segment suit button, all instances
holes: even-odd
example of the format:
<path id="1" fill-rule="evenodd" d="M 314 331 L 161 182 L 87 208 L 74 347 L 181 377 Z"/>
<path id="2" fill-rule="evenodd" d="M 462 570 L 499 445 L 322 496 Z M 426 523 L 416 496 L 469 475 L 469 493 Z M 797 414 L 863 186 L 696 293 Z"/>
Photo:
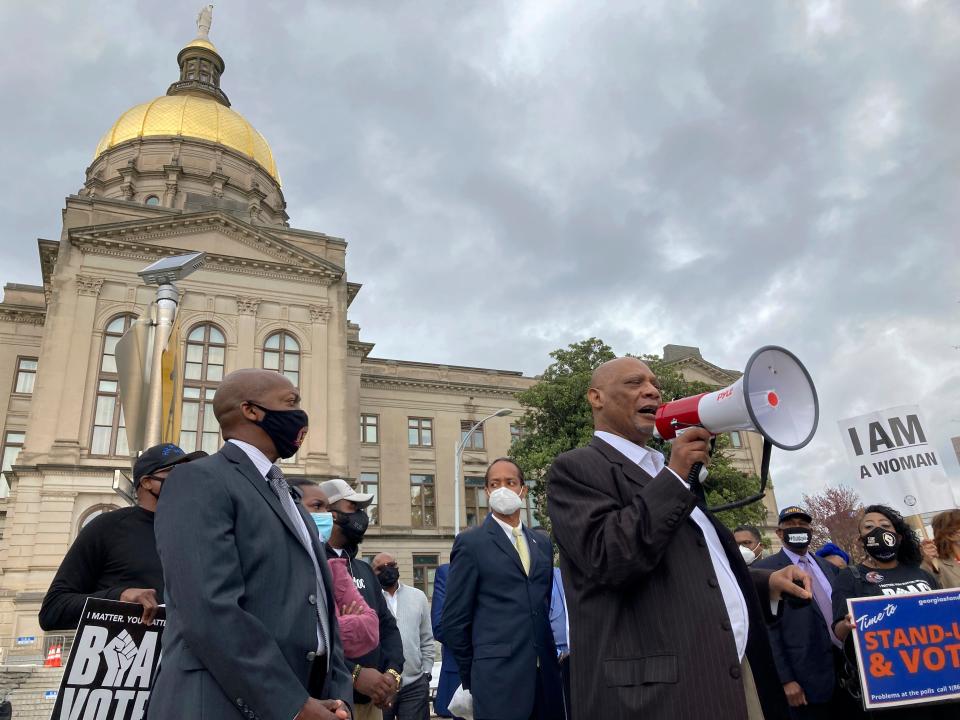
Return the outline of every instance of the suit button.
<path id="1" fill-rule="evenodd" d="M 316 658 L 316 653 L 312 651 L 311 651 L 306 654 L 306 659 L 311 662 Z"/>
<path id="2" fill-rule="evenodd" d="M 708 581 L 708 586 L 712 588 L 717 588 L 719 584 L 717 580 L 714 578 L 709 578 Z"/>
<path id="3" fill-rule="evenodd" d="M 729 620 L 724 620 L 721 624 L 722 629 L 726 631 L 730 631 L 732 628 L 732 626 Z"/>
<path id="4" fill-rule="evenodd" d="M 738 664 L 730 667 L 730 674 L 732 678 L 737 679 L 741 679 L 741 668 Z"/>
<path id="5" fill-rule="evenodd" d="M 308 603 L 312 605 L 316 605 L 317 600 L 316 595 L 312 594 L 311 593 L 308 597 Z"/>
<path id="6" fill-rule="evenodd" d="M 241 707 L 243 707 L 244 704 L 242 698 L 237 698 L 236 700 L 236 704 Z"/>

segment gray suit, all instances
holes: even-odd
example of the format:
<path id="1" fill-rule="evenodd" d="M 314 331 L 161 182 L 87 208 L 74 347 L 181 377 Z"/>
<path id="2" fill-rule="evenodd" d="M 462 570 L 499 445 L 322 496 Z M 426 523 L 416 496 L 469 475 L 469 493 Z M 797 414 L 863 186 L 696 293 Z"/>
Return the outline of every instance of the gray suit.
<path id="1" fill-rule="evenodd" d="M 157 545 L 164 571 L 167 624 L 164 632 L 162 665 L 150 700 L 149 720 L 227 720 L 231 718 L 293 720 L 309 695 L 352 703 L 352 682 L 343 659 L 334 611 L 333 586 L 326 562 L 321 562 L 331 636 L 327 674 L 322 688 L 309 687 L 317 641 L 316 580 L 313 562 L 274 492 L 242 449 L 228 442 L 217 454 L 175 468 L 164 483 L 155 522 Z M 315 534 L 311 534 L 317 558 L 325 557 Z M 300 509 L 305 521 L 313 521 Z"/>

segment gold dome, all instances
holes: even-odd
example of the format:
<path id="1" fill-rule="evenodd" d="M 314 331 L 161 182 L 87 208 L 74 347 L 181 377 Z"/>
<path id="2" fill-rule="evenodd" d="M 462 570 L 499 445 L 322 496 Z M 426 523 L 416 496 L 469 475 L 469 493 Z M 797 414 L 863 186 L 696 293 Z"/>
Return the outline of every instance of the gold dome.
<path id="1" fill-rule="evenodd" d="M 238 113 L 213 99 L 192 95 L 180 94 L 159 97 L 149 102 L 138 105 L 123 113 L 102 138 L 94 155 L 95 160 L 104 152 L 126 141 L 142 137 L 177 136 L 202 139 L 222 145 L 249 157 L 260 165 L 280 184 L 280 179 L 272 151 L 264 137 L 245 119 Z"/>

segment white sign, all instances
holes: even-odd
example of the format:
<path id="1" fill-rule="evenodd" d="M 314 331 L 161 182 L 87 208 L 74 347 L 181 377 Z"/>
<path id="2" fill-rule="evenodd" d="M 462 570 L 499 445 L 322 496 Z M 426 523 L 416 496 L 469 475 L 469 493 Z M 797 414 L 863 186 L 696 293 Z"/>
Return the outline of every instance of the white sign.
<path id="1" fill-rule="evenodd" d="M 928 426 L 923 422 L 918 406 L 900 406 L 839 421 L 841 435 L 856 469 L 856 485 L 865 504 L 881 503 L 889 505 L 905 515 L 942 511 L 957 506 L 940 457 L 931 442 Z"/>

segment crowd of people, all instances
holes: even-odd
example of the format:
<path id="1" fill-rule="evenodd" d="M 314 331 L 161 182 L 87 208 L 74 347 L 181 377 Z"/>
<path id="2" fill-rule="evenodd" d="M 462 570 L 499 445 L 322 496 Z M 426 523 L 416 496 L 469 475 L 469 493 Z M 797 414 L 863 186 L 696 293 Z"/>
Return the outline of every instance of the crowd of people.
<path id="1" fill-rule="evenodd" d="M 432 602 L 418 589 L 402 583 L 398 558 L 384 551 L 367 563 L 358 557 L 372 499 L 339 478 L 320 483 L 285 477 L 277 460 L 295 454 L 309 426 L 297 389 L 282 375 L 266 370 L 239 370 L 223 378 L 212 403 L 225 442 L 219 453 L 186 453 L 169 443 L 146 450 L 133 466 L 137 505 L 98 517 L 82 530 L 64 559 L 41 606 L 40 623 L 45 630 L 76 628 L 87 596 L 139 603 L 148 623 L 165 602 L 164 657 L 152 689 L 148 719 L 259 718 L 266 720 L 427 719 L 436 639 L 443 651 L 433 711 L 453 718 L 462 706 L 477 720 L 699 719 L 741 720 L 869 716 L 862 707 L 847 599 L 960 586 L 960 510 L 945 511 L 933 521 L 934 540 L 922 542 L 897 512 L 883 505 L 867 506 L 859 522 L 862 562 L 830 542 L 812 553 L 812 517 L 795 505 L 780 512 L 777 536 L 783 549 L 766 557 L 761 532 L 747 525 L 730 532 L 709 511 L 692 466 L 709 461 L 709 433 L 694 427 L 675 441 L 668 461 L 648 446 L 661 396 L 655 375 L 636 358 L 619 358 L 597 367 L 587 392 L 596 430 L 589 445 L 557 456 L 548 474 L 548 510 L 554 535 L 523 525 L 521 509 L 527 489 L 521 467 L 508 457 L 491 462 L 484 477 L 490 512 L 481 525 L 456 536 L 449 561 L 436 571 Z M 883 717 L 948 717 L 948 705 L 885 711 Z"/>

